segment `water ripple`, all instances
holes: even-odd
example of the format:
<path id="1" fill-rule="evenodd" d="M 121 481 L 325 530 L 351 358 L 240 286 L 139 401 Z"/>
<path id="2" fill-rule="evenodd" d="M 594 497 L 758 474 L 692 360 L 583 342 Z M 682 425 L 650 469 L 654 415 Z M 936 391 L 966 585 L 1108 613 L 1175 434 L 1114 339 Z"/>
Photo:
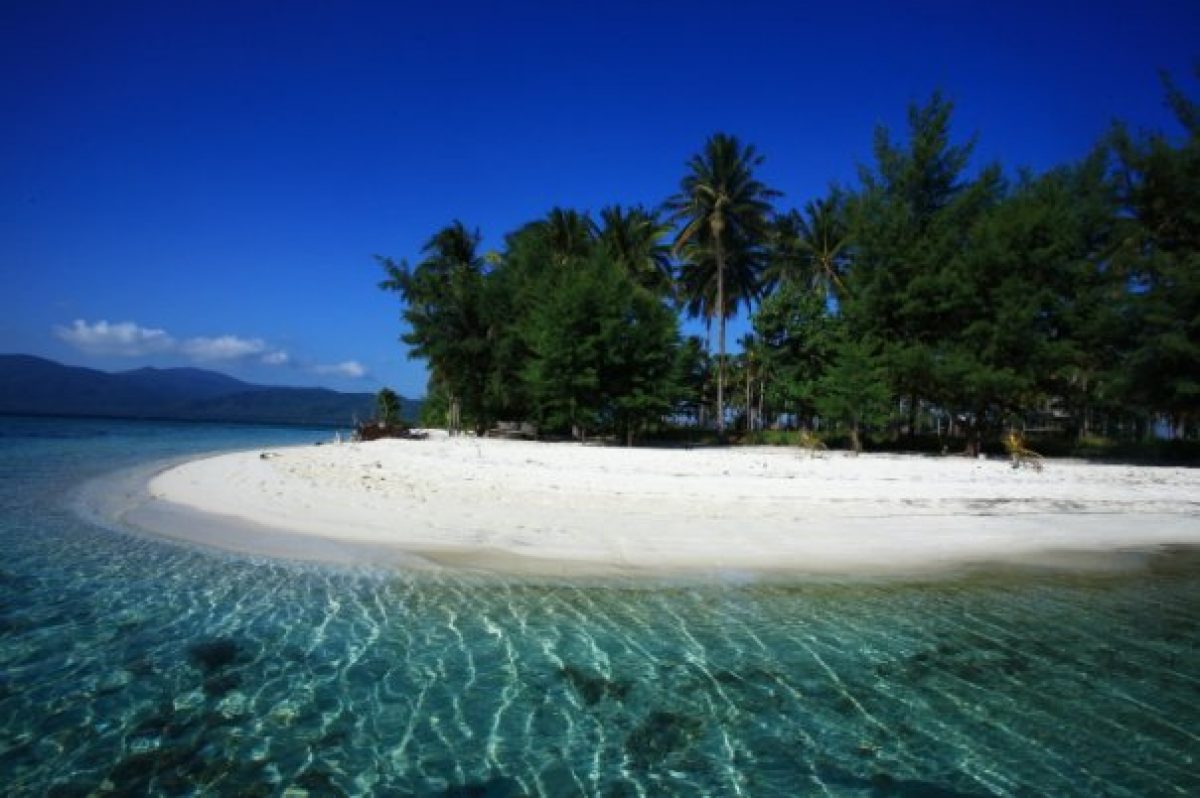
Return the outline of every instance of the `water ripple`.
<path id="1" fill-rule="evenodd" d="M 0 711 L 0 768 L 8 794 L 469 795 L 765 795 L 894 796 L 1159 795 L 1200 794 L 1200 554 L 1176 549 L 1125 575 L 983 574 L 957 581 L 783 585 L 534 584 L 477 577 L 318 567 L 220 555 L 109 533 L 74 517 L 56 486 L 115 466 L 213 445 L 199 430 L 172 444 L 120 425 L 99 436 L 0 435 Z M 131 437 L 154 451 L 129 452 Z"/>

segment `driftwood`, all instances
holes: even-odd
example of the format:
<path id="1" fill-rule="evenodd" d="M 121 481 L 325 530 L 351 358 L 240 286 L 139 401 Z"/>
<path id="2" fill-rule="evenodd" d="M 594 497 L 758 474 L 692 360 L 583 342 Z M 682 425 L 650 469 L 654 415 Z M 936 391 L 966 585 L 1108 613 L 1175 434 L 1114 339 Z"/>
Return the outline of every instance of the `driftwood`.
<path id="1" fill-rule="evenodd" d="M 493 429 L 487 431 L 488 437 L 512 438 L 535 440 L 538 436 L 538 427 L 530 422 L 515 422 L 499 421 Z"/>
<path id="2" fill-rule="evenodd" d="M 357 425 L 354 434 L 354 440 L 364 442 L 387 438 L 400 439 L 422 439 L 426 437 L 425 433 L 414 431 L 409 425 L 399 422 L 388 424 L 376 421 L 362 422 Z"/>
<path id="3" fill-rule="evenodd" d="M 1043 460 L 1042 455 L 1027 447 L 1019 434 L 1014 431 L 1009 433 L 1003 440 L 1004 446 L 1012 459 L 1012 468 L 1017 469 L 1023 466 L 1028 466 L 1039 472 L 1043 470 Z"/>
<path id="4" fill-rule="evenodd" d="M 798 445 L 809 452 L 810 457 L 818 457 L 819 453 L 827 450 L 826 444 L 817 435 L 806 429 L 802 429 L 799 433 L 798 438 Z"/>

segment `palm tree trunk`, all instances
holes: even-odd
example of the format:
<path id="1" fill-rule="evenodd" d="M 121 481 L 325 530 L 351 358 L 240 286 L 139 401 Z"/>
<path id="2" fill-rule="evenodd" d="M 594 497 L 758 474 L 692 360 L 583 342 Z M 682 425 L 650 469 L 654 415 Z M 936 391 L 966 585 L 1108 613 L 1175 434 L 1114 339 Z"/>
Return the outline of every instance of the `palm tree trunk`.
<path id="1" fill-rule="evenodd" d="M 701 389 L 698 407 L 699 427 L 707 430 L 709 407 L 707 403 L 710 380 L 710 374 L 706 372 Z M 706 363 L 711 363 L 712 337 L 711 313 L 705 313 L 705 324 L 704 355 Z"/>
<path id="2" fill-rule="evenodd" d="M 754 412 L 751 397 L 751 384 L 750 362 L 747 356 L 746 365 L 746 373 L 745 394 L 746 400 L 745 404 L 746 408 L 745 418 L 746 424 L 746 432 L 749 433 L 753 430 L 753 418 Z"/>
<path id="3" fill-rule="evenodd" d="M 715 250 L 718 282 L 717 311 L 719 315 L 718 354 L 717 413 L 717 429 L 718 437 L 724 437 L 724 386 L 725 364 L 725 343 L 726 321 L 724 302 L 724 258 L 720 235 L 720 227 L 715 232 Z"/>
<path id="4" fill-rule="evenodd" d="M 764 406 L 765 380 L 760 377 L 758 387 L 758 405 L 756 417 L 756 421 L 759 429 L 763 429 L 764 425 L 763 421 L 764 417 Z"/>

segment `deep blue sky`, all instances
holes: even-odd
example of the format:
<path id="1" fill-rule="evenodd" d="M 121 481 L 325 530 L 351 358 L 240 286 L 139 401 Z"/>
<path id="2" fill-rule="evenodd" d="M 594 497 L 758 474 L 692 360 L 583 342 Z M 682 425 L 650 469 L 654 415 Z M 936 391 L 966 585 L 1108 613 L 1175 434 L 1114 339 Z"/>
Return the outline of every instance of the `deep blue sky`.
<path id="1" fill-rule="evenodd" d="M 658 203 L 677 188 L 685 159 L 718 129 L 754 143 L 766 157 L 762 178 L 785 193 L 781 206 L 799 206 L 869 161 L 872 132 L 879 123 L 902 132 L 906 105 L 940 88 L 956 102 L 956 133 L 978 136 L 977 160 L 1041 169 L 1082 156 L 1116 117 L 1140 128 L 1174 130 L 1156 76 L 1164 68 L 1195 97 L 1192 65 L 1200 54 L 1200 2 L 1176 2 L 795 2 L 573 3 L 61 2 L 40 0 L 0 6 L 0 352 L 27 352 L 105 369 L 200 364 L 261 382 L 374 390 L 385 383 L 412 397 L 424 393 L 425 373 L 402 349 L 398 300 L 378 291 L 374 252 L 412 260 L 431 233 L 456 217 L 482 229 L 488 247 L 499 247 L 503 234 L 559 205 L 595 211 L 605 204 Z"/>

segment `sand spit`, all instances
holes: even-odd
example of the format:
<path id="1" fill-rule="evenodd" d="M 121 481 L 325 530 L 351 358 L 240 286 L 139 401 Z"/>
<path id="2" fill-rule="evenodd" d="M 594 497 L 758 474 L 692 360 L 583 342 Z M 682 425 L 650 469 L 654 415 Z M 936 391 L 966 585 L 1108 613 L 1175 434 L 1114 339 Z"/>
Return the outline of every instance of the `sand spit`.
<path id="1" fill-rule="evenodd" d="M 984 562 L 1059 563 L 1064 553 L 1143 551 L 1167 544 L 1200 544 L 1200 470 L 1051 462 L 1043 472 L 1012 469 L 1006 461 L 939 457 L 828 454 L 820 458 L 785 448 L 685 449 L 631 449 L 455 437 L 435 433 L 425 440 L 298 447 L 220 455 L 171 467 L 150 480 L 150 500 L 132 520 L 144 529 L 201 544 L 275 556 L 413 565 L 417 562 L 494 571 L 566 575 L 757 574 L 867 575 L 926 572 Z"/>

